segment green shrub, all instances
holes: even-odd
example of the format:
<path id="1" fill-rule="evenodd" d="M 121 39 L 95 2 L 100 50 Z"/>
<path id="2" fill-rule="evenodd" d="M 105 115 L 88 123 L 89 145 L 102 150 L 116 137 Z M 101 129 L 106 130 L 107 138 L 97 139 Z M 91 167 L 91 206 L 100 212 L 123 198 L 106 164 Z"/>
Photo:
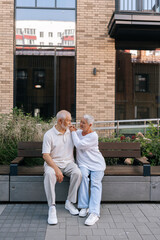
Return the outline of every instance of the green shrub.
<path id="1" fill-rule="evenodd" d="M 152 124 L 151 123 L 147 129 L 146 134 L 143 138 L 143 134 L 142 136 L 139 136 L 139 134 L 137 134 L 131 137 L 126 137 L 123 135 L 116 137 L 113 136 L 112 138 L 99 138 L 99 141 L 106 142 L 140 142 L 141 146 L 141 148 L 142 156 L 146 156 L 152 166 L 160 165 L 160 133 L 157 128 Z M 119 164 L 120 160 L 121 159 L 112 159 L 110 160 L 106 159 L 106 164 L 112 165 L 112 162 L 114 165 Z"/>
<path id="2" fill-rule="evenodd" d="M 41 118 L 33 117 L 29 114 L 24 114 L 23 111 L 16 108 L 14 108 L 11 114 L 1 114 L 0 117 L 0 164 L 8 164 L 16 157 L 17 153 L 17 143 L 21 141 L 41 141 L 43 140 L 43 136 L 46 131 L 52 127 L 55 121 L 55 118 L 51 119 L 47 122 L 43 121 Z"/>

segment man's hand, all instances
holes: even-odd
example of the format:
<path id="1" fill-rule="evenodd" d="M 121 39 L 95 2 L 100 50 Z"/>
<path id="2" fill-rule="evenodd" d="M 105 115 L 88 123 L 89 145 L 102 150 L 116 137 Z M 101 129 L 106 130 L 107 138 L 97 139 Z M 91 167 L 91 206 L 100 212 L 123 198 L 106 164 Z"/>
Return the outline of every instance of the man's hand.
<path id="1" fill-rule="evenodd" d="M 45 153 L 43 154 L 43 158 L 49 166 L 53 168 L 55 172 L 56 177 L 58 182 L 61 183 L 62 182 L 64 177 L 61 171 L 52 159 L 50 155 L 51 154 Z"/>
<path id="2" fill-rule="evenodd" d="M 60 169 L 58 167 L 55 171 L 55 174 L 58 182 L 61 183 L 62 182 L 64 177 Z"/>

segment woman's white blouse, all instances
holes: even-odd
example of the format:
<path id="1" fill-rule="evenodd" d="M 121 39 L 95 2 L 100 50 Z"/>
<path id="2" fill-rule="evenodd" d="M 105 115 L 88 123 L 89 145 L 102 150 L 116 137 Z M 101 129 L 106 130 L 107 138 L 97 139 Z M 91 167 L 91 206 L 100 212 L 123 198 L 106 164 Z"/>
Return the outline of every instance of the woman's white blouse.
<path id="1" fill-rule="evenodd" d="M 93 132 L 88 134 L 84 136 L 82 134 L 82 130 L 72 131 L 72 138 L 75 146 L 77 150 L 77 162 L 79 167 L 83 166 L 88 168 L 89 170 L 94 171 L 104 171 L 106 167 L 105 161 L 102 155 L 99 150 L 98 145 L 98 136 L 96 132 Z"/>

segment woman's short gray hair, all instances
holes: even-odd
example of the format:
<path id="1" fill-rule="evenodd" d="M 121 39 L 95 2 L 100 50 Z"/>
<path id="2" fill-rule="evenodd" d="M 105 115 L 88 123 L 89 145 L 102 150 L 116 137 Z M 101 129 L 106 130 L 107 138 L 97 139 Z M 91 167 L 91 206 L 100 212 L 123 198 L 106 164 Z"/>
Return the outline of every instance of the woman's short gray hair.
<path id="1" fill-rule="evenodd" d="M 87 121 L 88 124 L 93 124 L 94 122 L 94 117 L 88 114 L 86 114 L 82 117 Z"/>
<path id="2" fill-rule="evenodd" d="M 70 112 L 69 112 L 65 110 L 62 110 L 58 112 L 56 116 L 57 120 L 61 119 L 65 119 L 68 117 L 66 116 L 71 116 Z"/>

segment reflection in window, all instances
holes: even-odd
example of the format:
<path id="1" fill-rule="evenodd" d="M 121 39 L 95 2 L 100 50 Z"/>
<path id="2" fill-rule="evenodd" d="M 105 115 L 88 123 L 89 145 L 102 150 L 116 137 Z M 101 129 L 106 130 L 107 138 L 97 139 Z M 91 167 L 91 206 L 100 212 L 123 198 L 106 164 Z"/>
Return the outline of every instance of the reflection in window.
<path id="1" fill-rule="evenodd" d="M 136 83 L 135 81 L 135 91 L 138 92 L 148 92 L 148 76 L 149 78 L 148 74 L 136 74 L 135 79 Z"/>
<path id="2" fill-rule="evenodd" d="M 35 7 L 35 0 L 17 0 L 16 2 L 16 6 L 19 7 Z"/>
<path id="3" fill-rule="evenodd" d="M 34 88 L 39 89 L 44 88 L 45 80 L 45 71 L 43 70 L 34 70 L 33 75 L 33 82 Z"/>
<path id="4" fill-rule="evenodd" d="M 53 32 L 49 32 L 48 35 L 48 37 L 53 37 Z"/>
<path id="5" fill-rule="evenodd" d="M 124 120 L 125 118 L 125 105 L 123 104 L 116 104 L 116 112 L 117 120 Z"/>
<path id="6" fill-rule="evenodd" d="M 44 37 L 44 32 L 40 32 L 40 37 Z"/>
<path id="7" fill-rule="evenodd" d="M 149 117 L 149 108 L 148 107 L 138 106 L 137 107 L 137 119 L 148 119 Z"/>
<path id="8" fill-rule="evenodd" d="M 151 0 L 153 1 L 149 0 L 118 0 L 120 1 L 119 5 L 120 3 L 120 10 L 123 11 L 149 11 L 156 12 L 154 11 L 158 12 L 159 10 L 159 0 Z"/>
<path id="9" fill-rule="evenodd" d="M 63 7 L 66 8 L 64 7 L 69 8 L 75 8 L 75 0 L 57 0 L 57 7 Z"/>
<path id="10" fill-rule="evenodd" d="M 46 9 L 17 9 L 16 12 L 16 20 L 37 20 L 60 21 L 71 21 L 75 22 L 75 10 L 64 10 Z"/>
<path id="11" fill-rule="evenodd" d="M 22 29 L 21 28 L 17 28 L 16 30 L 16 34 L 20 34 L 21 36 L 22 32 Z"/>
<path id="12" fill-rule="evenodd" d="M 61 37 L 62 35 L 61 31 L 60 33 L 59 31 L 57 34 L 57 37 Z"/>
<path id="13" fill-rule="evenodd" d="M 16 92 L 17 92 L 16 99 L 16 106 L 19 108 L 23 108 L 21 109 L 26 110 L 26 91 L 27 87 L 28 75 L 27 70 L 21 69 L 23 70 L 19 69 L 17 71 Z"/>
<path id="14" fill-rule="evenodd" d="M 55 0 L 37 0 L 37 7 L 55 7 Z"/>

